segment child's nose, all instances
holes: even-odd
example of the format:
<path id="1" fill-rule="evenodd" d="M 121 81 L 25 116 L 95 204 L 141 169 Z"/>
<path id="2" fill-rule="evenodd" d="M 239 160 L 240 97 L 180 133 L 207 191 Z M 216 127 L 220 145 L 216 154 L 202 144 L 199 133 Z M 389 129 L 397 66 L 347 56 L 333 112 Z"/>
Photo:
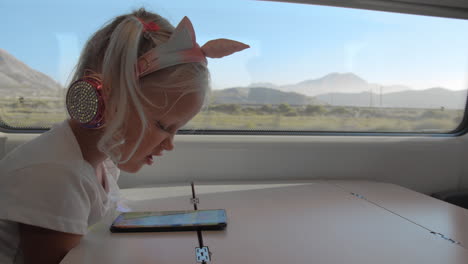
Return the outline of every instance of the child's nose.
<path id="1" fill-rule="evenodd" d="M 170 135 L 172 136 L 167 137 L 164 141 L 162 145 L 164 149 L 165 150 L 166 150 L 170 151 L 174 149 L 174 142 L 173 144 L 174 135 Z"/>

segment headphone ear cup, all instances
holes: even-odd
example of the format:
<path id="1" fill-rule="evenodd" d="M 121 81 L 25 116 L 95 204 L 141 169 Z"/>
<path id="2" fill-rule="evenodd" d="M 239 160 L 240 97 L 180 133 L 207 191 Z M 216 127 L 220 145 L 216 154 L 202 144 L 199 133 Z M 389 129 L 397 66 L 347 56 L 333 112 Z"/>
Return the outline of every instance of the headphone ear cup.
<path id="1" fill-rule="evenodd" d="M 67 92 L 66 99 L 66 104 L 67 110 L 71 118 L 79 122 L 83 128 L 99 128 L 104 124 L 103 115 L 105 107 L 102 92 L 102 84 L 100 80 L 96 78 L 83 78 L 72 83 Z"/>

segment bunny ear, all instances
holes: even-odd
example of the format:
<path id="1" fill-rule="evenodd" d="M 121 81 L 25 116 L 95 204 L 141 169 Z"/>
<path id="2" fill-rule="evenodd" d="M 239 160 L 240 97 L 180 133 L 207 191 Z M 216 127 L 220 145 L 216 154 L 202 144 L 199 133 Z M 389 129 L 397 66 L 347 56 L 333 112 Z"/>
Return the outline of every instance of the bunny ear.
<path id="1" fill-rule="evenodd" d="M 243 50 L 247 48 L 250 48 L 250 46 L 243 43 L 232 40 L 226 39 L 217 39 L 209 41 L 201 47 L 202 50 L 206 57 L 215 58 L 221 58 Z"/>
<path id="2" fill-rule="evenodd" d="M 174 31 L 170 38 L 167 42 L 163 44 L 165 49 L 170 50 L 181 50 L 188 49 L 192 48 L 196 46 L 196 38 L 193 26 L 190 20 L 186 17 L 184 17 L 177 26 Z"/>

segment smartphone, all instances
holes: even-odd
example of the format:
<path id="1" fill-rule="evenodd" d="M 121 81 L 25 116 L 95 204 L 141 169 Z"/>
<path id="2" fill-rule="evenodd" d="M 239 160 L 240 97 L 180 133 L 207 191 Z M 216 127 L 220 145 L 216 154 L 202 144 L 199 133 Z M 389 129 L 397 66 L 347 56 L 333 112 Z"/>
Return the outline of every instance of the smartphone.
<path id="1" fill-rule="evenodd" d="M 225 229 L 227 225 L 226 212 L 224 209 L 217 209 L 215 210 L 204 210 L 182 211 L 145 212 L 128 212 L 120 214 L 114 221 L 110 227 L 110 231 L 115 233 L 120 232 L 161 232 L 184 231 L 211 230 L 221 230 Z"/>

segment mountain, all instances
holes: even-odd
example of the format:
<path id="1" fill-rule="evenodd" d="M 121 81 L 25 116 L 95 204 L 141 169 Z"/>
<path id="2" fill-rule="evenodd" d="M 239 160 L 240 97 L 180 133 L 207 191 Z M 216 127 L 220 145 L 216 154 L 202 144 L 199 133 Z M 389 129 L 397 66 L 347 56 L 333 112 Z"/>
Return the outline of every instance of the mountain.
<path id="1" fill-rule="evenodd" d="M 379 107 L 424 108 L 437 108 L 444 107 L 448 109 L 464 109 L 467 98 L 467 91 L 454 91 L 439 87 L 422 90 L 411 90 L 408 86 L 398 85 L 385 86 L 369 82 L 352 73 L 331 73 L 318 79 L 307 80 L 291 85 L 277 85 L 270 83 L 254 83 L 247 87 L 237 87 L 211 91 L 210 102 L 216 104 L 277 104 L 286 103 L 292 105 L 323 104 L 366 107 L 372 106 Z M 64 91 L 58 83 L 46 75 L 31 68 L 4 50 L 0 49 L 0 97 L 36 96 L 56 96 L 58 92 Z"/>
<path id="2" fill-rule="evenodd" d="M 216 104 L 277 104 L 286 103 L 292 105 L 323 104 L 322 103 L 313 98 L 301 94 L 290 92 L 285 92 L 270 88 L 260 87 L 250 87 L 246 88 L 238 87 L 219 90 L 213 90 L 211 94 L 211 98 L 210 102 Z"/>
<path id="3" fill-rule="evenodd" d="M 250 88 L 260 87 L 267 88 L 278 89 L 278 86 L 272 83 L 266 82 L 261 82 L 257 83 L 253 83 L 248 86 Z"/>
<path id="4" fill-rule="evenodd" d="M 467 98 L 467 90 L 454 91 L 437 87 L 423 90 L 413 90 L 382 94 L 366 92 L 349 94 L 345 93 L 329 93 L 316 96 L 315 98 L 331 105 L 369 107 L 369 106 L 380 107 L 422 108 L 438 108 L 443 107 L 449 109 L 464 109 Z"/>
<path id="5" fill-rule="evenodd" d="M 300 82 L 296 84 L 277 86 L 276 89 L 287 92 L 294 92 L 310 96 L 315 96 L 328 93 L 356 93 L 372 91 L 376 93 L 382 91 L 382 93 L 386 93 L 407 90 L 411 90 L 409 87 L 401 85 L 391 85 L 387 86 L 383 85 L 369 83 L 353 73 L 331 73 L 318 79 L 308 80 Z"/>
<path id="6" fill-rule="evenodd" d="M 6 51 L 0 48 L 0 95 L 5 96 L 17 96 L 21 95 L 36 96 L 46 95 L 55 93 L 62 88 L 58 83 L 46 75 L 31 68 L 17 59 Z"/>

